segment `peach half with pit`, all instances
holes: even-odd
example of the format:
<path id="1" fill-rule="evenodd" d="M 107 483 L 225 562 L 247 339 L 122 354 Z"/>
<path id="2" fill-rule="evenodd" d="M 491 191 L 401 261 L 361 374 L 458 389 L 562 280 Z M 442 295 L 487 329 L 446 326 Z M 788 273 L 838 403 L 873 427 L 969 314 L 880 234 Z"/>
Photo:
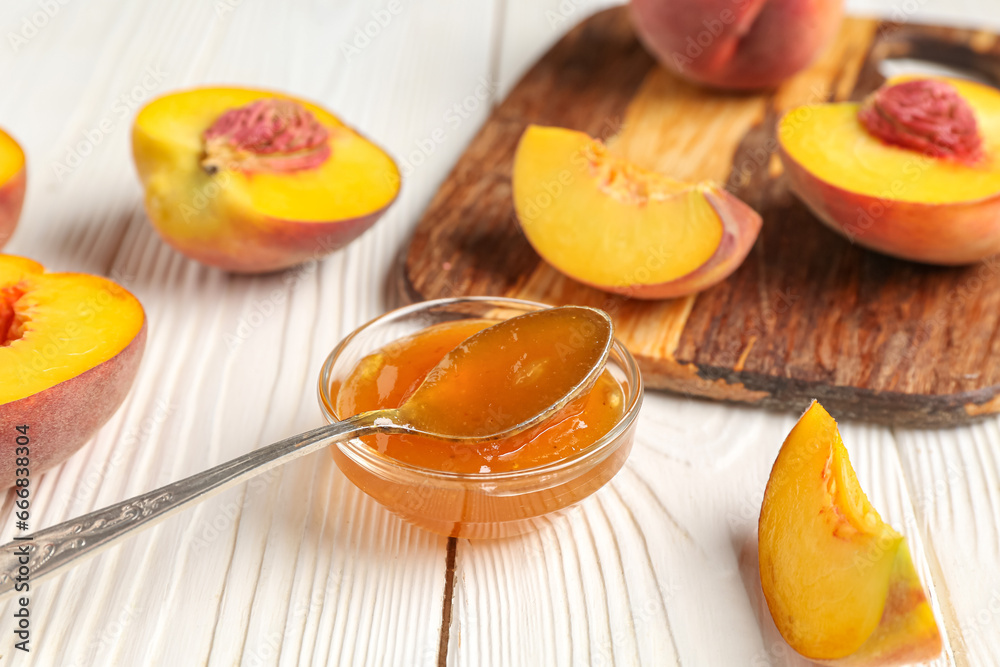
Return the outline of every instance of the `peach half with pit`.
<path id="1" fill-rule="evenodd" d="M 815 401 L 787 436 L 772 468 L 763 499 L 758 528 L 758 554 L 762 589 L 775 625 L 788 644 L 804 657 L 844 665 L 896 665 L 930 660 L 942 651 L 942 643 L 934 615 L 913 565 L 905 538 L 884 522 L 861 489 L 834 419 Z"/>
<path id="2" fill-rule="evenodd" d="M 842 16 L 842 0 L 631 0 L 630 7 L 633 24 L 641 40 L 664 67 L 692 81 L 719 88 L 748 90 L 774 87 L 811 64 L 836 35 Z"/>
<path id="3" fill-rule="evenodd" d="M 29 442 L 28 468 L 32 477 L 66 460 L 95 434 L 117 410 L 128 392 L 137 373 L 146 338 L 146 323 L 143 307 L 131 293 L 109 279 L 89 274 L 46 272 L 38 262 L 12 255 L 0 255 L 0 378 L 0 433 L 5 434 L 0 459 L 0 489 L 14 485 L 18 468 L 17 437 Z"/>
<path id="4" fill-rule="evenodd" d="M 755 241 L 762 225 L 760 215 L 714 182 L 686 183 L 640 167 L 612 154 L 604 144 L 584 133 L 567 129 L 531 125 L 524 131 L 516 151 L 513 170 L 513 197 L 517 217 L 525 236 L 540 256 L 560 272 L 580 282 L 608 291 L 636 298 L 657 299 L 693 294 L 723 280 L 741 264 Z"/>
<path id="5" fill-rule="evenodd" d="M 940 77 L 900 77 L 889 81 L 861 103 L 833 103 L 799 107 L 786 112 L 778 124 L 780 153 L 790 188 L 820 220 L 855 243 L 892 256 L 931 264 L 958 265 L 976 262 L 1000 251 L 1000 90 L 970 81 Z"/>
<path id="6" fill-rule="evenodd" d="M 21 147 L 12 137 L 0 129 L 0 249 L 2 249 L 12 235 L 18 223 L 25 195 L 26 181 L 25 154 Z"/>
<path id="7" fill-rule="evenodd" d="M 205 264 L 235 272 L 258 273 L 274 271 L 324 256 L 346 245 L 372 226 L 396 198 L 401 179 L 396 164 L 386 153 L 318 105 L 275 92 L 235 88 L 203 88 L 174 93 L 156 99 L 142 109 L 135 120 L 132 135 L 134 161 L 145 191 L 145 205 L 148 217 L 162 237 L 180 252 Z"/>

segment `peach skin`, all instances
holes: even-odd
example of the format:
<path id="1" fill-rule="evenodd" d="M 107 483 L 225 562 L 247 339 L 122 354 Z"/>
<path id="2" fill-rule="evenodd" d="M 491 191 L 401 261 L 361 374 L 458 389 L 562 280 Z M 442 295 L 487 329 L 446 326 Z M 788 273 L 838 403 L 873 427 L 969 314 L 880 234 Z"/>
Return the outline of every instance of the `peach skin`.
<path id="1" fill-rule="evenodd" d="M 842 15 L 842 0 L 661 0 L 631 0 L 630 7 L 633 23 L 640 38 L 663 66 L 692 81 L 724 89 L 761 89 L 774 87 L 811 64 L 836 35 Z"/>

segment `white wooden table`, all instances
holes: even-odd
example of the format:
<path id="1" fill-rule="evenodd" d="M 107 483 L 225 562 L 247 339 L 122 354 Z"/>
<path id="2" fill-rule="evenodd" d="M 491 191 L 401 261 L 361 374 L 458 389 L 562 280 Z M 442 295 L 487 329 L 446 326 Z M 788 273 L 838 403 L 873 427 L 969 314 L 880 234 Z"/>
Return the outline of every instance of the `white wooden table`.
<path id="1" fill-rule="evenodd" d="M 0 124 L 20 139 L 29 156 L 29 190 L 21 225 L 7 251 L 36 258 L 51 268 L 109 274 L 141 298 L 149 318 L 149 341 L 137 383 L 119 412 L 89 445 L 35 486 L 33 525 L 46 526 L 158 486 L 321 423 L 314 389 L 321 361 L 342 335 L 387 309 L 391 267 L 424 206 L 490 110 L 531 62 L 573 24 L 604 3 L 581 0 L 379 0 L 348 2 L 237 0 L 5 0 L 0 13 Z M 626 467 L 608 487 L 534 534 L 497 542 L 453 541 L 415 529 L 390 515 L 346 481 L 326 454 L 314 455 L 212 500 L 32 591 L 32 653 L 13 651 L 10 604 L 0 606 L 0 661 L 4 665 L 522 665 L 798 665 L 773 631 L 746 556 L 771 462 L 796 417 L 649 393 L 641 416 L 638 442 Z M 405 186 L 399 201 L 370 233 L 297 276 L 233 277 L 186 260 L 163 244 L 145 219 L 129 150 L 129 126 L 140 103 L 179 87 L 214 82 L 276 87 L 320 101 L 390 150 L 404 166 Z M 844 423 L 843 434 L 862 484 L 884 517 L 907 535 L 945 636 L 946 652 L 937 665 L 1000 664 L 1000 424 L 994 419 L 968 428 L 921 432 Z M 853 0 L 851 11 L 1000 29 L 1000 0 Z M 0 517 L 3 542 L 13 535 L 9 501 Z M 460 124 L 445 118 L 455 104 L 467 106 Z"/>

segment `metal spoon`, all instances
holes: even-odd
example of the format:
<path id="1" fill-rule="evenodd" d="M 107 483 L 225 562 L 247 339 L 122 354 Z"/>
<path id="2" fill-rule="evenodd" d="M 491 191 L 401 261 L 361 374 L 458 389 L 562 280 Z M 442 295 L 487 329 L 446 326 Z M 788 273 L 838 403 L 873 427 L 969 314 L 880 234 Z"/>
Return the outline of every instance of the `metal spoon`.
<path id="1" fill-rule="evenodd" d="M 339 441 L 376 433 L 405 433 L 470 443 L 507 437 L 541 424 L 593 386 L 604 367 L 613 341 L 613 324 L 605 312 L 585 307 L 567 306 L 528 313 L 501 322 L 472 335 L 431 370 L 416 391 L 398 408 L 371 411 L 262 447 L 228 462 L 147 493 L 39 531 L 0 547 L 0 599 L 13 593 L 19 577 L 34 584 L 171 515 L 248 479 Z M 490 404 L 486 409 L 462 403 L 468 392 L 486 383 L 490 386 Z M 506 343 L 519 337 L 530 337 L 532 354 L 525 355 Z M 546 372 L 545 364 L 559 364 L 559 373 Z"/>

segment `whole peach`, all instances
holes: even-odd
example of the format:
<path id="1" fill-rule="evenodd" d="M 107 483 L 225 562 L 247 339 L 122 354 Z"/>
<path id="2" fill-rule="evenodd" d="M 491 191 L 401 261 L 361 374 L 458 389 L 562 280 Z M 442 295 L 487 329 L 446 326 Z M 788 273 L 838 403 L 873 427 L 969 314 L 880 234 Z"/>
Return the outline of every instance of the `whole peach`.
<path id="1" fill-rule="evenodd" d="M 631 0 L 630 7 L 634 26 L 640 38 L 663 66 L 690 80 L 719 88 L 748 90 L 774 87 L 811 64 L 837 33 L 842 13 L 842 0 Z"/>

